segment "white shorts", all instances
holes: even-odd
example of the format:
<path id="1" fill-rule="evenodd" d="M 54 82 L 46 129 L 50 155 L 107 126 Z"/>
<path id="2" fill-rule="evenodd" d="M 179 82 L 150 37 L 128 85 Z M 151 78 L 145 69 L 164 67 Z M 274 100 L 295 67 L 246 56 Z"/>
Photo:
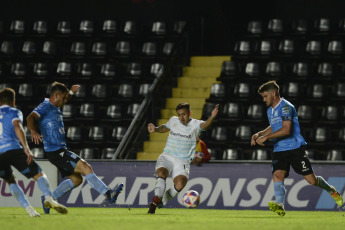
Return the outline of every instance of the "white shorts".
<path id="1" fill-rule="evenodd" d="M 182 175 L 189 179 L 190 171 L 190 162 L 186 160 L 179 159 L 175 157 L 165 153 L 162 153 L 157 160 L 156 165 L 156 172 L 158 168 L 166 168 L 173 179 L 177 176 Z"/>

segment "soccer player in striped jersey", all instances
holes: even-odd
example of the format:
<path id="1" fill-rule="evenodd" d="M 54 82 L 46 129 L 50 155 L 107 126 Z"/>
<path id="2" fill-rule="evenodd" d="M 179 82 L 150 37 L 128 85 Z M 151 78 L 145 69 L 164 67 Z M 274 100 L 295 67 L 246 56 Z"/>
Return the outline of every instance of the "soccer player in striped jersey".
<path id="1" fill-rule="evenodd" d="M 259 87 L 258 92 L 262 97 L 268 108 L 267 113 L 270 125 L 265 129 L 253 135 L 251 139 L 251 145 L 253 146 L 257 144 L 261 146 L 269 139 L 273 139 L 274 144 L 274 148 L 272 160 L 272 170 L 274 185 L 274 194 L 277 202 L 270 201 L 268 205 L 271 210 L 281 216 L 285 215 L 284 203 L 285 199 L 285 192 L 284 179 L 289 176 L 290 165 L 292 166 L 295 172 L 303 176 L 309 184 L 322 188 L 329 193 L 340 208 L 343 204 L 343 199 L 334 187 L 327 183 L 322 176 L 315 176 L 309 159 L 304 149 L 304 147 L 307 143 L 301 135 L 300 130 L 297 113 L 294 106 L 290 102 L 285 99 L 280 97 L 278 84 L 274 81 L 269 81 Z"/>
<path id="2" fill-rule="evenodd" d="M 196 144 L 201 131 L 208 129 L 210 127 L 218 113 L 219 109 L 219 105 L 216 105 L 209 118 L 205 121 L 194 119 L 190 117 L 191 115 L 190 105 L 187 103 L 180 103 L 176 108 L 177 116 L 173 116 L 167 123 L 156 128 L 152 123 L 148 124 L 148 131 L 151 133 L 155 132 L 164 133 L 169 132 L 168 138 L 163 152 L 157 160 L 156 165 L 157 179 L 154 192 L 155 194 L 152 201 L 149 205 L 148 214 L 154 214 L 157 207 L 161 208 L 170 200 L 176 196 L 185 186 L 188 180 L 190 172 L 190 165 L 195 155 Z M 170 173 L 172 177 L 174 184 L 171 188 L 166 189 L 166 179 Z"/>
<path id="3" fill-rule="evenodd" d="M 49 181 L 40 167 L 33 158 L 32 154 L 27 143 L 22 125 L 23 120 L 23 116 L 21 111 L 15 108 L 15 91 L 9 87 L 4 89 L 0 90 L 0 177 L 6 181 L 10 186 L 10 192 L 18 201 L 31 217 L 36 217 L 40 216 L 29 203 L 24 194 L 22 189 L 18 185 L 12 170 L 11 165 L 28 178 L 33 178 L 38 184 L 39 188 L 43 193 L 45 200 L 44 204 L 46 207 L 53 208 L 57 211 L 63 214 L 67 213 L 67 209 L 53 199 Z"/>

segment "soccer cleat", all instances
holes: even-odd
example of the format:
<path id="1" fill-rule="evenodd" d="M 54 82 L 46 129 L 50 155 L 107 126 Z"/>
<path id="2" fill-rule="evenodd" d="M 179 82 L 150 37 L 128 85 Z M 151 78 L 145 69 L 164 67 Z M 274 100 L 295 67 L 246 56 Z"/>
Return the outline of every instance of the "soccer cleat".
<path id="1" fill-rule="evenodd" d="M 51 197 L 46 197 L 46 198 L 44 202 L 44 207 L 48 209 L 52 208 L 54 209 L 58 212 L 62 214 L 67 214 L 68 212 L 67 208 L 63 205 L 60 204 Z"/>
<path id="2" fill-rule="evenodd" d="M 119 184 L 121 185 L 118 185 L 115 189 L 110 191 L 110 198 L 109 196 L 108 200 L 111 204 L 115 203 L 117 199 L 119 194 L 120 194 L 123 189 L 124 185 L 123 184 Z"/>
<path id="3" fill-rule="evenodd" d="M 41 198 L 43 209 L 45 214 L 50 214 L 50 208 L 46 208 L 44 204 L 45 200 L 45 196 L 41 196 Z"/>
<path id="4" fill-rule="evenodd" d="M 36 212 L 34 208 L 33 207 L 29 205 L 29 207 L 28 205 L 25 209 L 30 216 L 31 217 L 40 217 L 40 214 Z"/>
<path id="5" fill-rule="evenodd" d="M 332 192 L 334 193 L 330 194 L 334 200 L 336 204 L 340 207 L 343 205 L 343 200 L 342 196 L 338 193 L 334 186 L 331 186 L 331 189 L 334 191 Z"/>
<path id="6" fill-rule="evenodd" d="M 268 204 L 269 207 L 271 211 L 275 212 L 276 213 L 280 216 L 284 216 L 285 214 L 285 210 L 283 205 L 281 204 L 277 204 L 276 202 L 272 201 L 271 200 Z"/>
<path id="7" fill-rule="evenodd" d="M 161 199 L 162 198 L 157 197 L 159 196 L 155 196 L 154 195 L 153 200 L 150 204 L 149 202 L 149 207 L 148 214 L 155 214 L 155 211 L 157 207 L 160 208 L 164 207 L 163 206 Z"/>

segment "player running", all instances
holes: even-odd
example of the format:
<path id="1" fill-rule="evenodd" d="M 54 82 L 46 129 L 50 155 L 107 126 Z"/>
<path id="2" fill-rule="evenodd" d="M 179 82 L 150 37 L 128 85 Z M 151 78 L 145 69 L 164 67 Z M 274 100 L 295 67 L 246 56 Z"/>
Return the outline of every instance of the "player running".
<path id="1" fill-rule="evenodd" d="M 205 121 L 194 119 L 190 117 L 191 113 L 189 104 L 185 103 L 180 103 L 176 108 L 177 116 L 173 116 L 167 123 L 156 128 L 152 123 L 148 124 L 148 130 L 150 133 L 157 132 L 161 133 L 170 132 L 163 152 L 157 160 L 156 165 L 157 179 L 154 192 L 155 196 L 149 206 L 148 214 L 154 214 L 157 206 L 160 208 L 177 195 L 185 186 L 188 180 L 190 172 L 190 165 L 195 155 L 195 151 L 196 145 L 200 132 L 209 128 L 218 113 L 219 105 L 216 105 L 209 118 Z M 172 175 L 174 186 L 166 190 L 166 179 L 170 173 Z"/>
<path id="2" fill-rule="evenodd" d="M 43 192 L 43 196 L 45 200 L 44 205 L 45 207 L 54 209 L 58 212 L 64 214 L 68 213 L 66 207 L 60 204 L 53 199 L 49 182 L 46 176 L 40 167 L 33 158 L 32 154 L 29 148 L 22 125 L 23 120 L 23 116 L 21 111 L 15 108 L 15 91 L 9 87 L 4 89 L 0 90 L 0 177 L 6 181 L 10 186 L 10 192 L 18 201 L 31 217 L 39 217 L 40 215 L 29 203 L 24 194 L 22 189 L 18 185 L 12 170 L 11 165 L 28 178 L 32 178 L 37 182 L 39 189 Z"/>
<path id="3" fill-rule="evenodd" d="M 109 188 L 97 177 L 92 168 L 84 159 L 82 159 L 76 154 L 68 149 L 65 140 L 65 133 L 63 119 L 60 108 L 79 90 L 80 86 L 78 85 L 73 85 L 69 91 L 67 86 L 58 82 L 54 82 L 52 85 L 50 97 L 45 99 L 41 104 L 39 104 L 27 118 L 27 123 L 28 127 L 31 132 L 32 141 L 37 144 L 43 141 L 44 146 L 44 150 L 50 162 L 58 168 L 63 177 L 67 176 L 69 179 L 62 181 L 53 193 L 53 198 L 58 199 L 68 192 L 81 184 L 83 180 L 81 174 L 85 175 L 85 178 L 89 185 L 97 191 L 105 196 L 111 204 L 116 202 L 118 196 L 124 187 L 122 183 L 113 190 Z M 40 128 L 41 134 L 39 134 L 35 127 L 35 122 L 37 121 Z M 49 213 L 49 209 L 45 209 L 45 213 Z"/>
<path id="4" fill-rule="evenodd" d="M 268 108 L 267 113 L 270 125 L 265 129 L 253 135 L 251 139 L 251 145 L 253 146 L 257 144 L 264 147 L 264 142 L 272 138 L 274 142 L 274 148 L 272 160 L 272 170 L 274 185 L 274 191 L 276 202 L 271 201 L 267 204 L 271 210 L 281 216 L 285 215 L 284 203 L 286 190 L 284 184 L 284 179 L 289 176 L 290 164 L 296 173 L 303 175 L 307 182 L 312 185 L 320 187 L 329 193 L 340 208 L 343 204 L 343 199 L 333 186 L 329 185 L 322 176 L 315 176 L 310 162 L 304 149 L 304 147 L 307 143 L 301 135 L 300 130 L 297 113 L 294 106 L 288 101 L 280 97 L 278 84 L 274 81 L 269 81 L 259 87 L 258 92 L 262 97 Z"/>

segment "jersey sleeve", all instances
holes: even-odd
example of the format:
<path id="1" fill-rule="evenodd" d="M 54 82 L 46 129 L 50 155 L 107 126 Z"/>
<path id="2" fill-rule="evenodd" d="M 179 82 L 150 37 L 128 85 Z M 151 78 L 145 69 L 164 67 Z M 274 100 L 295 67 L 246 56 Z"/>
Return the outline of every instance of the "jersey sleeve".
<path id="1" fill-rule="evenodd" d="M 12 119 L 12 125 L 14 121 L 17 120 L 19 120 L 22 124 L 23 122 L 23 115 L 21 111 L 20 110 L 16 110 L 11 114 L 13 114 Z"/>
<path id="2" fill-rule="evenodd" d="M 44 116 L 47 110 L 47 108 L 46 110 L 47 104 L 43 103 L 39 104 L 33 111 L 34 112 L 40 117 Z"/>
<path id="3" fill-rule="evenodd" d="M 293 116 L 293 108 L 287 104 L 285 104 L 282 108 L 282 117 L 283 121 L 291 121 Z"/>
<path id="4" fill-rule="evenodd" d="M 171 129 L 171 126 L 173 122 L 173 118 L 172 116 L 166 124 L 164 124 L 166 128 Z"/>

